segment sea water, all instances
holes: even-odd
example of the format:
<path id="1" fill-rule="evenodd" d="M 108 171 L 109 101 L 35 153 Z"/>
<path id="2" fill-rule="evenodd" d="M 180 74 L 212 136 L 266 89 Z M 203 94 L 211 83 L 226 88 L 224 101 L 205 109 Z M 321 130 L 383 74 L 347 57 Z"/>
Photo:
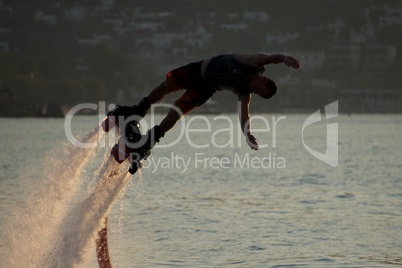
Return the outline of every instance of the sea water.
<path id="1" fill-rule="evenodd" d="M 398 115 L 339 115 L 330 122 L 337 122 L 338 142 L 337 165 L 332 166 L 313 156 L 305 147 L 309 147 L 324 155 L 327 147 L 327 124 L 323 122 L 303 128 L 309 114 L 265 114 L 253 121 L 256 137 L 262 148 L 252 152 L 238 131 L 237 116 L 233 115 L 187 115 L 183 125 L 178 125 L 168 133 L 144 164 L 141 177 L 138 173 L 124 181 L 122 176 L 114 192 L 99 193 L 100 197 L 106 199 L 104 207 L 99 206 L 94 213 L 94 206 L 98 201 L 88 202 L 88 197 L 96 192 L 108 155 L 108 140 L 101 134 L 90 134 L 99 123 L 97 117 L 74 117 L 72 128 L 73 136 L 82 141 L 97 141 L 99 146 L 91 149 L 74 149 L 66 137 L 64 119 L 1 119 L 0 226 L 0 268 L 7 264 L 17 267 L 97 267 L 94 238 L 109 204 L 113 204 L 109 220 L 109 244 L 111 257 L 114 267 L 378 267 L 397 267 L 402 265 L 402 118 Z"/>

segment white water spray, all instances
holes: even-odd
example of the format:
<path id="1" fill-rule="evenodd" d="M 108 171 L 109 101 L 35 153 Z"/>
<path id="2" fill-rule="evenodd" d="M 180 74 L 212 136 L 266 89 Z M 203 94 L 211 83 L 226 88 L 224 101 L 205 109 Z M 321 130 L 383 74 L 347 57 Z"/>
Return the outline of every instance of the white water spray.
<path id="1" fill-rule="evenodd" d="M 64 152 L 47 160 L 41 183 L 31 194 L 27 204 L 20 209 L 16 209 L 6 229 L 6 235 L 8 250 L 6 257 L 3 261 L 4 267 L 86 267 L 95 253 L 95 239 L 97 232 L 104 223 L 104 218 L 109 212 L 114 201 L 132 176 L 127 172 L 127 165 L 119 165 L 109 156 L 108 152 L 101 151 L 97 148 L 84 149 L 67 145 Z M 96 182 L 97 187 L 83 184 L 84 178 L 90 165 L 96 165 L 100 167 L 92 173 L 91 179 Z M 84 138 L 84 142 L 94 142 L 98 137 L 98 128 L 96 128 Z"/>

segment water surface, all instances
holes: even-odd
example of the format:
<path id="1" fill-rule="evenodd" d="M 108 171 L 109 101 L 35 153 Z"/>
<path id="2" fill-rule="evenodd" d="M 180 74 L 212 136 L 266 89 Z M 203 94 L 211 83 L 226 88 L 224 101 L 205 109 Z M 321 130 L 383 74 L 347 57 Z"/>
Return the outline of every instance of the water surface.
<path id="1" fill-rule="evenodd" d="M 110 219 L 110 246 L 112 259 L 115 267 L 369 267 L 399 267 L 402 263 L 402 118 L 398 115 L 367 115 L 339 116 L 335 121 L 339 123 L 339 165 L 333 168 L 310 155 L 304 147 L 301 137 L 302 126 L 308 115 L 287 115 L 278 125 L 275 139 L 272 133 L 254 133 L 260 144 L 268 144 L 267 148 L 252 152 L 243 141 L 235 135 L 233 144 L 226 145 L 229 132 L 215 133 L 221 129 L 230 128 L 228 121 L 213 115 L 206 116 L 211 123 L 211 131 L 190 133 L 189 139 L 184 136 L 174 147 L 155 149 L 142 172 L 142 177 L 135 176 L 115 203 Z M 43 165 L 45 156 L 57 158 L 67 141 L 64 131 L 64 121 L 59 119 L 7 119 L 1 118 L 1 149 L 0 198 L 1 202 L 0 225 L 6 226 L 7 219 L 13 219 L 13 213 L 17 208 L 28 207 L 27 201 L 33 189 L 38 189 L 46 178 L 44 171 L 53 167 Z M 326 124 L 318 124 L 305 130 L 304 142 L 318 151 L 325 152 Z M 90 132 L 97 123 L 97 117 L 80 117 L 73 120 L 73 133 L 79 136 Z M 97 161 L 85 169 L 79 178 L 84 189 L 91 184 Z M 0 259 L 12 257 L 16 249 L 2 241 L 0 245 Z M 180 127 L 169 132 L 161 144 L 168 144 L 180 136 Z M 193 129 L 207 129 L 205 121 L 196 119 L 190 124 Z M 81 267 L 97 267 L 96 261 L 93 255 Z M 264 129 L 263 121 L 256 120 L 252 127 Z M 281 115 L 266 115 L 270 123 Z M 101 159 L 105 152 L 101 151 L 96 157 Z M 193 143 L 207 148 L 194 148 Z M 229 115 L 236 123 L 236 115 Z M 66 168 L 75 169 L 66 162 Z M 1 234 L 7 236 L 7 230 Z"/>

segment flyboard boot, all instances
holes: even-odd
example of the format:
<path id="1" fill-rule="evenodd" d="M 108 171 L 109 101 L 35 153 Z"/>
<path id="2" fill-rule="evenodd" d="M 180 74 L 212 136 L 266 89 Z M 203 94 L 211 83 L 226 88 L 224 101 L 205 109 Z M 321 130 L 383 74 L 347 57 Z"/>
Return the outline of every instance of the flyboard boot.
<path id="1" fill-rule="evenodd" d="M 103 121 L 101 125 L 104 131 L 109 132 L 116 124 L 120 129 L 120 125 L 123 125 L 124 121 L 129 117 L 131 117 L 138 122 L 146 115 L 149 110 L 151 106 L 150 102 L 149 102 L 147 97 L 145 97 L 137 105 L 129 106 L 124 106 L 116 105 L 112 110 L 108 112 L 107 117 Z"/>
<path id="2" fill-rule="evenodd" d="M 134 174 L 141 166 L 141 161 L 147 159 L 151 154 L 151 149 L 155 146 L 157 142 L 160 142 L 160 140 L 165 134 L 157 124 L 138 140 L 135 135 L 132 136 L 137 143 L 135 144 L 129 144 L 127 147 L 130 147 L 130 164 L 129 173 Z M 132 147 L 129 146 L 135 145 Z"/>
<path id="3" fill-rule="evenodd" d="M 114 145 L 111 151 L 111 154 L 120 165 L 125 159 L 129 158 L 133 152 L 136 156 L 137 162 L 140 163 L 140 161 L 147 158 L 150 154 L 150 150 L 153 146 L 149 147 L 151 141 L 147 136 L 141 134 L 139 121 L 144 117 L 150 108 L 151 105 L 147 98 L 143 98 L 137 105 L 131 106 L 124 106 L 116 105 L 107 115 L 107 116 L 101 125 L 104 131 L 109 132 L 116 125 L 122 135 L 118 143 Z M 133 173 L 137 170 L 130 169 Z M 142 166 L 138 165 L 137 169 Z"/>

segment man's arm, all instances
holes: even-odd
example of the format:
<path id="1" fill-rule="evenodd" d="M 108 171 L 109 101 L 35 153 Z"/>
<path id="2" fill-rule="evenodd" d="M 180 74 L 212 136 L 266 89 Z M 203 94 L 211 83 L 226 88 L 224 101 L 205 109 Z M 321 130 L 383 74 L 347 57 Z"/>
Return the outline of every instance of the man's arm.
<path id="1" fill-rule="evenodd" d="M 259 67 L 270 64 L 285 63 L 288 67 L 292 67 L 296 69 L 300 68 L 300 64 L 298 60 L 291 56 L 289 56 L 281 54 L 274 54 L 270 55 L 266 54 L 238 54 L 237 56 L 238 60 L 244 63 L 255 67 Z"/>
<path id="2" fill-rule="evenodd" d="M 246 138 L 246 140 L 248 144 L 252 149 L 257 150 L 258 150 L 258 145 L 256 141 L 256 139 L 251 133 L 251 125 L 249 113 L 249 108 L 251 100 L 251 94 L 247 94 L 243 95 L 239 95 L 239 118 L 241 126 L 242 131 Z"/>

